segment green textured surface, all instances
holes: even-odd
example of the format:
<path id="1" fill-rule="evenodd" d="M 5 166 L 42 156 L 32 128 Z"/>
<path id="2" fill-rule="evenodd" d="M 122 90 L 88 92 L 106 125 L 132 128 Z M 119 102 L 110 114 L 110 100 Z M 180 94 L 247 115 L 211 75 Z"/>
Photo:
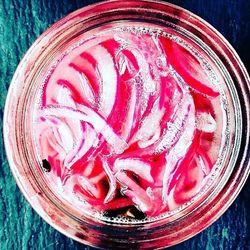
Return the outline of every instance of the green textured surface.
<path id="1" fill-rule="evenodd" d="M 5 99 L 10 81 L 19 62 L 26 51 L 38 36 L 48 27 L 56 21 L 70 12 L 86 5 L 98 1 L 69 1 L 43 0 L 39 1 L 33 0 L 28 1 L 16 0 L 0 0 L 0 76 L 1 82 L 0 86 L 1 130 L 3 125 L 2 119 Z M 4 150 L 3 140 L 1 138 L 0 143 L 0 156 L 1 166 L 0 177 L 0 250 L 19 249 L 91 249 L 72 240 L 61 234 L 44 222 L 33 210 L 23 197 L 15 183 L 9 168 Z M 218 29 L 229 41 L 236 49 L 249 71 L 250 67 L 250 4 L 248 0 L 224 0 L 219 1 L 213 0 L 174 0 L 169 1 L 184 7 L 199 15 L 208 21 Z M 215 249 L 250 250 L 250 179 L 237 199 L 226 213 L 216 222 L 206 230 L 195 237 L 183 243 L 171 248 L 176 250 L 185 249 L 202 249 L 211 250 Z"/>

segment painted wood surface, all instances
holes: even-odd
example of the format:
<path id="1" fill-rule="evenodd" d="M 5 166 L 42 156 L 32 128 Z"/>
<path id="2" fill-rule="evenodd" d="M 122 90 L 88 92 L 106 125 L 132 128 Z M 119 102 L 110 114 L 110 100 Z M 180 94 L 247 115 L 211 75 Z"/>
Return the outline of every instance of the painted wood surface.
<path id="1" fill-rule="evenodd" d="M 26 51 L 40 34 L 58 19 L 79 8 L 98 1 L 84 0 L 8 0 L 0 0 L 0 108 L 1 120 L 0 124 L 2 132 L 3 123 L 2 119 L 5 100 L 10 81 L 17 66 Z M 25 249 L 38 250 L 47 249 L 51 250 L 76 249 L 93 249 L 76 242 L 59 233 L 40 218 L 25 200 L 16 185 L 9 168 L 4 149 L 3 140 L 1 135 L 0 140 L 0 159 L 1 163 L 0 178 L 0 250 L 14 250 Z M 183 7 L 193 12 L 209 22 L 224 35 L 237 51 L 245 64 L 246 68 L 250 71 L 250 0 L 171 0 L 170 2 Z M 250 250 L 250 178 L 246 184 L 239 196 L 233 204 L 228 210 L 220 219 L 207 229 L 193 238 L 169 249 L 174 250 L 192 249 L 197 250 L 201 249 L 210 250 L 218 249 L 225 250 L 229 249 L 236 250 Z"/>

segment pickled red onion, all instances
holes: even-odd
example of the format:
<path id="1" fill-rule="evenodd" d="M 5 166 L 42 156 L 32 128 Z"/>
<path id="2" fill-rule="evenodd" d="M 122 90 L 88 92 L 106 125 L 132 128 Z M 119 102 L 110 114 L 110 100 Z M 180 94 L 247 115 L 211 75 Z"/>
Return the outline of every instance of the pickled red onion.
<path id="1" fill-rule="evenodd" d="M 62 59 L 48 78 L 41 93 L 41 104 L 37 112 L 35 132 L 41 159 L 47 159 L 53 170 L 47 176 L 55 184 L 59 177 L 62 186 L 60 193 L 77 206 L 94 209 L 105 214 L 107 210 L 125 208 L 133 205 L 148 216 L 157 216 L 187 201 L 196 195 L 203 180 L 210 174 L 219 152 L 211 147 L 216 143 L 220 144 L 217 124 L 220 119 L 214 111 L 214 105 L 220 103 L 219 92 L 212 84 L 201 62 L 188 49 L 165 37 L 145 32 L 138 34 L 115 29 L 107 32 L 98 34 L 81 45 L 77 46 Z"/>

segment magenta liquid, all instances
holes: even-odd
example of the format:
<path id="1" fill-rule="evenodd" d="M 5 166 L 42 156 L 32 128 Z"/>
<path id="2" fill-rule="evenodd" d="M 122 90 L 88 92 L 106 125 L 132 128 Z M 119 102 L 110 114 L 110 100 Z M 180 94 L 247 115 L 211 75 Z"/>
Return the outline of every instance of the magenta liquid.
<path id="1" fill-rule="evenodd" d="M 223 133 L 225 129 L 223 99 L 220 80 L 208 59 L 201 54 L 198 48 L 176 32 L 169 30 L 162 31 L 156 27 L 145 28 L 138 24 L 124 23 L 122 28 L 120 25 L 109 26 L 79 41 L 65 51 L 48 73 L 40 92 L 39 101 L 37 105 L 34 126 L 37 150 L 49 184 L 62 198 L 84 213 L 95 215 L 107 220 L 117 218 L 124 220 L 138 220 L 155 218 L 191 203 L 206 185 L 219 161 L 222 156 Z"/>

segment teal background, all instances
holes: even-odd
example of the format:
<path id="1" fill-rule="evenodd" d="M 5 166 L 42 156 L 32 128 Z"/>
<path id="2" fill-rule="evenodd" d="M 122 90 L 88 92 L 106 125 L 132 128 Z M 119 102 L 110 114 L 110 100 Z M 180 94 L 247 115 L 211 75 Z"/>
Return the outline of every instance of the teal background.
<path id="1" fill-rule="evenodd" d="M 28 1 L 16 0 L 0 0 L 0 109 L 0 124 L 2 132 L 3 121 L 2 119 L 6 95 L 10 81 L 19 62 L 28 48 L 43 31 L 60 18 L 73 11 L 79 8 L 98 1 L 65 0 L 58 1 L 54 0 L 32 0 Z M 20 192 L 11 174 L 4 150 L 3 140 L 1 135 L 0 140 L 0 159 L 1 163 L 0 176 L 0 250 L 24 250 L 29 249 L 34 250 L 46 249 L 50 250 L 77 249 L 93 249 L 75 242 L 58 232 L 41 219 L 34 211 L 26 201 Z M 171 2 L 181 6 L 197 14 L 209 22 L 224 35 L 236 50 L 242 59 L 248 71 L 250 70 L 250 1 L 245 0 L 173 0 Z M 209 250 L 218 249 L 225 250 L 229 249 L 236 250 L 250 250 L 250 180 L 249 178 L 242 191 L 236 200 L 224 215 L 220 219 L 207 229 L 193 238 L 169 249 L 174 250 L 192 249 L 197 250 L 202 249 Z"/>

